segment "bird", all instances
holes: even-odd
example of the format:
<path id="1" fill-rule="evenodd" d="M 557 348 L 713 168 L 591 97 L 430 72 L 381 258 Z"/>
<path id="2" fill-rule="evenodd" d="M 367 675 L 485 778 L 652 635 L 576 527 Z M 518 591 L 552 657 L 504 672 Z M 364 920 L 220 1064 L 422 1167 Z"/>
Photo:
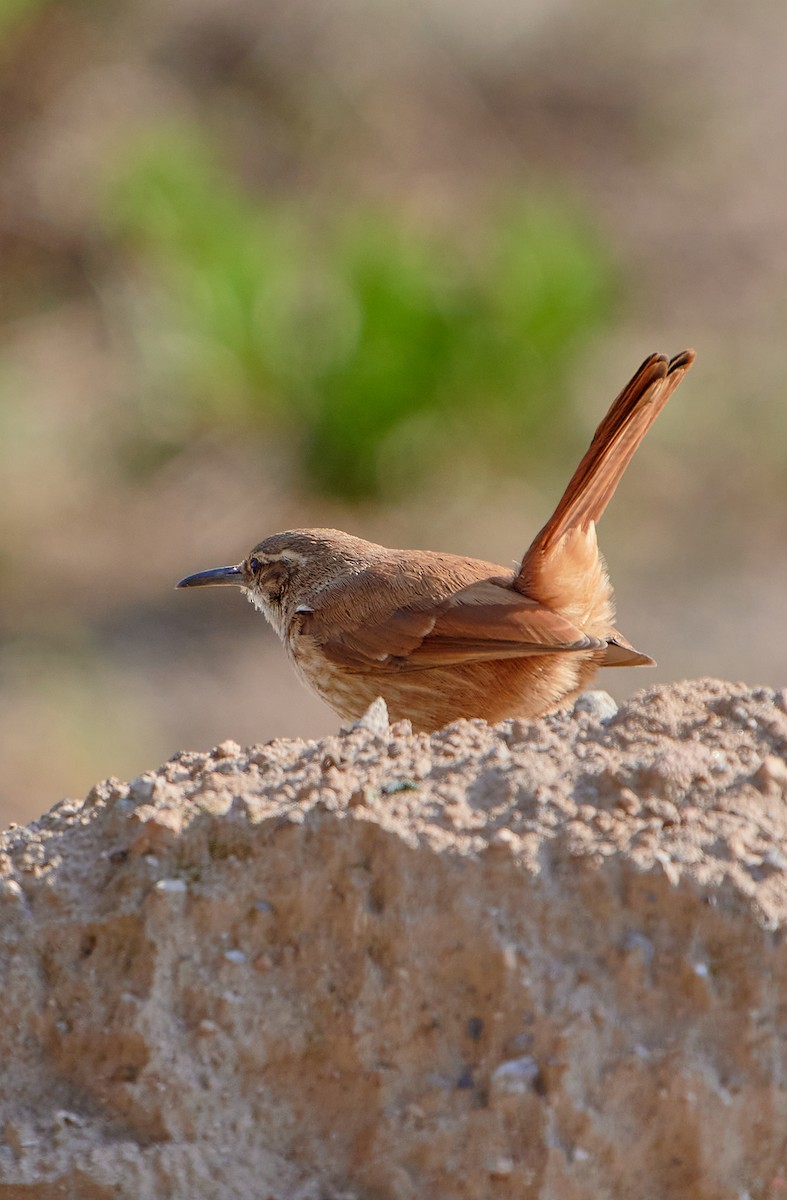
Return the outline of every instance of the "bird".
<path id="1" fill-rule="evenodd" d="M 460 718 L 485 720 L 490 724 L 514 717 L 530 721 L 570 705 L 592 680 L 600 667 L 655 665 L 654 660 L 634 647 L 616 628 L 613 589 L 597 541 L 596 526 L 640 442 L 694 361 L 695 352 L 688 349 L 671 358 L 652 353 L 612 403 L 553 513 L 513 570 L 493 563 L 449 553 L 388 548 L 335 529 L 306 528 L 277 533 L 259 542 L 241 563 L 190 574 L 176 586 L 238 585 L 276 631 L 298 676 L 346 721 L 357 720 L 378 697 L 384 698 L 391 722 L 410 720 L 414 731 L 433 732 Z"/>

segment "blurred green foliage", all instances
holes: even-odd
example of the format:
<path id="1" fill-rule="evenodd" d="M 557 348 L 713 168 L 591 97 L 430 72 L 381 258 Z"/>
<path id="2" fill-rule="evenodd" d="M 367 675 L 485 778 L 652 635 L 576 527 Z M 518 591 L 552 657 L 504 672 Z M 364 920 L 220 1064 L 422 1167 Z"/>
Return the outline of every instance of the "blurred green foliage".
<path id="1" fill-rule="evenodd" d="M 12 33 L 14 29 L 41 9 L 49 5 L 52 0 L 0 0 L 0 42 L 8 34 Z"/>
<path id="2" fill-rule="evenodd" d="M 426 232 L 392 213 L 353 210 L 326 214 L 278 200 L 253 198 L 219 164 L 204 140 L 188 130 L 152 134 L 129 155 L 113 178 L 105 208 L 105 227 L 125 244 L 137 292 L 143 295 L 136 328 L 151 369 L 149 432 L 174 446 L 215 423 L 282 432 L 295 441 L 307 483 L 348 500 L 390 495 L 416 481 L 427 463 L 454 451 L 503 454 L 511 464 L 536 455 L 544 432 L 560 421 L 578 351 L 611 313 L 613 288 L 609 258 L 598 238 L 564 203 L 523 200 L 467 240 Z"/>

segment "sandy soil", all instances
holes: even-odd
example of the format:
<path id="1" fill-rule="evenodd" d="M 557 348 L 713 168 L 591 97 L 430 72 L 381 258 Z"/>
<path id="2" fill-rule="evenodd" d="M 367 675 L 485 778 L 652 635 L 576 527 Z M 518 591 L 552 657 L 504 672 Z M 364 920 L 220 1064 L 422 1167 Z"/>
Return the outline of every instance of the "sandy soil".
<path id="1" fill-rule="evenodd" d="M 0 840 L 0 982 L 5 1018 L 0 1029 L 0 1197 L 164 1198 L 256 1196 L 274 1200 L 335 1200 L 502 1197 L 544 1199 L 777 1197 L 787 1182 L 786 1016 L 787 818 L 787 693 L 702 680 L 647 692 L 619 710 L 604 692 L 585 695 L 572 712 L 533 723 L 457 723 L 430 738 L 389 726 L 379 702 L 352 730 L 315 742 L 281 740 L 245 749 L 229 741 L 206 753 L 183 753 L 128 783 L 109 780 Z"/>

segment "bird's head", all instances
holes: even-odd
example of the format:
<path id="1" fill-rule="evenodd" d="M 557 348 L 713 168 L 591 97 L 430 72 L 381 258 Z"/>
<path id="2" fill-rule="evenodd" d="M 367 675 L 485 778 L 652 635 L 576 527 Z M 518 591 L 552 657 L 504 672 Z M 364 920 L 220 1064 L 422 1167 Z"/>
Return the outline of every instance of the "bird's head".
<path id="1" fill-rule="evenodd" d="M 335 530 L 312 529 L 288 531 L 270 536 L 256 545 L 240 564 L 206 570 L 186 577 L 177 584 L 178 588 L 232 584 L 242 588 L 252 603 L 262 612 L 282 638 L 295 614 L 312 612 L 312 602 L 332 581 L 362 569 L 368 563 L 369 553 L 378 547 Z"/>

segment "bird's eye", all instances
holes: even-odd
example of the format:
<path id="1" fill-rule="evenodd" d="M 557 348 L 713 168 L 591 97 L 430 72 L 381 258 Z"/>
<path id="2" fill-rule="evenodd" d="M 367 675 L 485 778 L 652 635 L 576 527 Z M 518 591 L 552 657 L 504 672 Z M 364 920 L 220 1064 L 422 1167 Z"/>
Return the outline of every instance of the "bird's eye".
<path id="1" fill-rule="evenodd" d="M 277 560 L 249 557 L 247 561 L 247 568 L 252 577 L 255 588 L 264 595 L 269 603 L 278 604 L 282 602 L 283 596 L 288 584 L 288 572 L 285 564 Z"/>

